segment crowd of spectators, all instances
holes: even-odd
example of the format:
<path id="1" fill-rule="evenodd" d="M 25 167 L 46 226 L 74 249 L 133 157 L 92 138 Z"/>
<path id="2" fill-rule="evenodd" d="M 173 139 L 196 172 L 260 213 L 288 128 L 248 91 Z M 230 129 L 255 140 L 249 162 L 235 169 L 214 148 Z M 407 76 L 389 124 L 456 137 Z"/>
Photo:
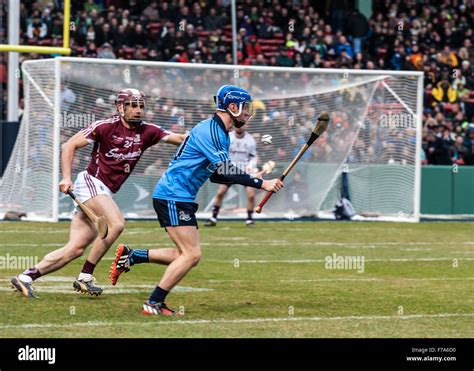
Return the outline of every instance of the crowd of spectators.
<path id="1" fill-rule="evenodd" d="M 424 72 L 423 152 L 421 160 L 423 164 L 443 164 L 474 165 L 474 74 L 473 70 L 474 52 L 472 48 L 474 7 L 470 1 L 446 0 L 373 0 L 372 16 L 368 19 L 353 6 L 350 0 L 318 1 L 271 0 L 266 1 L 245 0 L 237 2 L 237 62 L 244 65 L 360 69 L 414 70 Z M 233 64 L 230 2 L 225 0 L 210 1 L 88 0 L 83 2 L 73 1 L 70 23 L 72 56 L 82 57 L 221 64 Z M 20 2 L 21 22 L 20 42 L 24 45 L 44 45 L 61 46 L 63 21 L 62 0 L 25 0 Z M 0 68 L 1 88 L 6 89 L 5 57 Z M 4 26 L 7 13 L 6 5 L 2 5 L 0 11 Z M 6 29 L 0 27 L 0 37 L 5 41 Z M 25 54 L 21 58 L 51 57 Z M 3 107 L 2 120 L 6 116 Z"/>

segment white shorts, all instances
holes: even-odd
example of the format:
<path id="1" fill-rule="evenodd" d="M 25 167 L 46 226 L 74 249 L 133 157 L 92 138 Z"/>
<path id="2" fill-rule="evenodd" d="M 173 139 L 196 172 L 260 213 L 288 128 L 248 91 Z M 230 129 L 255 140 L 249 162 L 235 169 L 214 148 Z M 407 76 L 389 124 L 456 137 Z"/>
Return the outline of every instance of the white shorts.
<path id="1" fill-rule="evenodd" d="M 96 178 L 88 174 L 87 171 L 83 171 L 79 173 L 74 184 L 74 188 L 73 191 L 77 198 L 83 203 L 92 198 L 100 194 L 108 195 L 113 196 L 112 192 L 103 182 Z M 78 210 L 77 205 L 74 211 Z"/>

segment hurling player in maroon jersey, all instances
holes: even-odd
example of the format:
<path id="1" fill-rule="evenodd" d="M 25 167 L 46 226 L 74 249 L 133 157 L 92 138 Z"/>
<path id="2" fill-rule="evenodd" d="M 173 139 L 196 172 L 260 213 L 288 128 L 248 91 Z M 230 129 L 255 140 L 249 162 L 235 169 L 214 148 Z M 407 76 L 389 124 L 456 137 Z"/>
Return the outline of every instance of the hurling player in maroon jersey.
<path id="1" fill-rule="evenodd" d="M 81 272 L 73 284 L 74 290 L 93 295 L 101 295 L 102 289 L 95 285 L 95 280 L 92 275 L 95 267 L 124 229 L 125 222 L 124 218 L 112 197 L 120 188 L 131 173 L 144 151 L 160 141 L 179 146 L 186 135 L 169 132 L 156 125 L 143 121 L 145 97 L 142 91 L 129 88 L 119 92 L 116 100 L 117 114 L 107 119 L 95 122 L 72 137 L 65 143 L 62 149 L 61 162 L 63 177 L 59 184 L 59 190 L 64 193 L 71 189 L 77 197 L 97 214 L 105 216 L 108 224 L 108 236 L 104 239 L 98 238 L 96 229 L 83 212 L 79 210 L 76 211 L 71 223 L 69 241 L 65 246 L 46 255 L 41 262 L 11 280 L 14 287 L 26 297 L 35 297 L 31 283 L 41 276 L 55 271 L 63 267 L 74 259 L 80 257 L 89 244 L 94 243 Z M 73 184 L 71 177 L 71 171 L 74 155 L 77 149 L 93 144 L 91 160 L 86 170 L 80 173 Z"/>

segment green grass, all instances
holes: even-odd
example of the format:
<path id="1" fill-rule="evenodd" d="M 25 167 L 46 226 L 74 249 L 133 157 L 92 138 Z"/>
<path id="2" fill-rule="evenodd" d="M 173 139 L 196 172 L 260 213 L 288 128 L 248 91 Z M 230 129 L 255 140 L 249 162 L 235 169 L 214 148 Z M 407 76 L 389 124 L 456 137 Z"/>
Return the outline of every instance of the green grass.
<path id="1" fill-rule="evenodd" d="M 9 288 L 9 279 L 20 270 L 0 270 L 0 337 L 117 337 L 195 337 L 474 337 L 474 240 L 472 223 L 364 223 L 306 222 L 258 223 L 255 229 L 246 228 L 242 223 L 222 223 L 211 229 L 200 227 L 203 259 L 168 297 L 169 306 L 185 311 L 181 318 L 146 317 L 140 314 L 141 305 L 161 276 L 165 267 L 152 264 L 138 265 L 121 277 L 117 289 L 106 286 L 102 297 L 87 297 L 76 293 L 70 288 L 84 261 L 85 256 L 36 283 L 39 300 L 27 300 Z M 67 241 L 69 223 L 0 223 L 0 256 L 36 256 L 40 259 L 47 253 Z M 129 222 L 119 241 L 128 243 L 133 247 L 172 247 L 166 233 L 153 222 Z M 364 273 L 346 269 L 326 269 L 324 259 L 335 254 L 342 256 L 360 256 L 365 258 Z M 108 272 L 115 245 L 96 269 L 95 275 L 100 285 L 108 285 Z"/>

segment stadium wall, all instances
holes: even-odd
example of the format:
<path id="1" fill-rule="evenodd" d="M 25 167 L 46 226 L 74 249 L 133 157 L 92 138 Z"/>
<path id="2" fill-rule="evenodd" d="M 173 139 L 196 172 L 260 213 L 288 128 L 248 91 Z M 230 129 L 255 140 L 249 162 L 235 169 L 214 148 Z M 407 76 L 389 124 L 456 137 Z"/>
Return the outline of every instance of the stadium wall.
<path id="1" fill-rule="evenodd" d="M 465 215 L 474 214 L 474 199 L 473 195 L 474 185 L 474 167 L 441 166 L 423 166 L 421 180 L 421 214 L 430 214 Z"/>

